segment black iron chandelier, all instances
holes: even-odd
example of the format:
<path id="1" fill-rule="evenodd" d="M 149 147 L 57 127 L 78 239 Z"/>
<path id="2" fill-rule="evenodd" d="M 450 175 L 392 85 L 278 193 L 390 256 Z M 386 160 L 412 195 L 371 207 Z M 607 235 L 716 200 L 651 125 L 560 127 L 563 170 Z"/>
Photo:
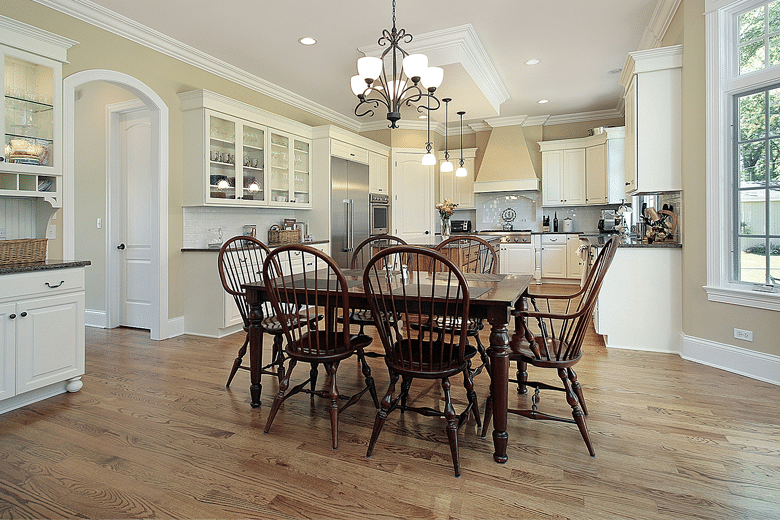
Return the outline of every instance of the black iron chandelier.
<path id="1" fill-rule="evenodd" d="M 428 102 L 416 106 L 418 112 L 435 110 L 440 107 L 440 103 L 433 93 L 441 85 L 443 78 L 443 69 L 439 67 L 429 67 L 427 55 L 419 54 L 410 54 L 400 47 L 401 43 L 410 43 L 414 37 L 403 29 L 396 30 L 396 1 L 392 0 L 393 23 L 391 32 L 385 29 L 378 41 L 379 46 L 389 45 L 379 57 L 362 57 L 357 60 L 358 74 L 351 78 L 352 91 L 358 97 L 359 102 L 355 109 L 355 115 L 361 117 L 366 115 L 373 116 L 375 111 L 381 104 L 387 107 L 387 118 L 390 122 L 390 128 L 398 128 L 396 122 L 402 118 L 400 112 L 403 105 L 413 107 L 425 97 Z M 385 57 L 391 64 L 392 70 L 385 69 Z M 431 106 L 431 100 L 436 103 Z"/>

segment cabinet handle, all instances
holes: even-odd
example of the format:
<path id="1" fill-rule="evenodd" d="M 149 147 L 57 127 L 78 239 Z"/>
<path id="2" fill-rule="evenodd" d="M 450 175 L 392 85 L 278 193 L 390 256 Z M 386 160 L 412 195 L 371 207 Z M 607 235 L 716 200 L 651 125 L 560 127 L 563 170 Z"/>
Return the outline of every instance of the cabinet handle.
<path id="1" fill-rule="evenodd" d="M 13 319 L 12 320 L 16 318 L 16 314 L 13 314 L 13 313 L 9 315 L 9 319 Z"/>
<path id="2" fill-rule="evenodd" d="M 625 185 L 628 186 L 630 185 L 630 182 L 626 182 Z"/>
<path id="3" fill-rule="evenodd" d="M 4 156 L 0 156 L 0 162 L 3 162 L 5 160 Z"/>
<path id="4" fill-rule="evenodd" d="M 53 289 L 53 288 L 57 288 L 61 286 L 64 282 L 64 280 L 62 280 L 59 284 L 55 285 L 50 285 L 50 283 L 48 282 L 45 283 L 46 286 Z"/>
<path id="5" fill-rule="evenodd" d="M 25 311 L 21 312 L 20 315 L 21 317 L 25 317 L 27 316 L 27 312 Z"/>

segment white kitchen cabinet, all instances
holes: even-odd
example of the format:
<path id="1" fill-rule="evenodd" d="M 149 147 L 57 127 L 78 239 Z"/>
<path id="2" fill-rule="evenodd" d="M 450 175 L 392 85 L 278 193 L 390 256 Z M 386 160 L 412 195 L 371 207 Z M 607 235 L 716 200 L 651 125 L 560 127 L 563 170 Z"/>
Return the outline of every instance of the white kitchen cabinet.
<path id="1" fill-rule="evenodd" d="M 585 178 L 586 156 L 584 147 L 574 147 L 563 149 L 550 149 L 548 143 L 554 142 L 541 142 L 542 148 L 543 188 L 543 206 L 558 206 L 585 205 L 586 193 L 586 182 Z"/>
<path id="2" fill-rule="evenodd" d="M 387 155 L 380 154 L 376 152 L 370 151 L 369 154 L 369 193 L 373 193 L 389 195 L 389 160 Z"/>
<path id="3" fill-rule="evenodd" d="M 460 154 L 460 149 L 450 153 L 450 160 L 453 164 L 454 168 L 452 172 L 440 172 L 440 166 L 444 159 L 444 152 L 438 152 L 438 156 L 439 162 L 437 168 L 439 172 L 439 201 L 443 201 L 447 197 L 458 205 L 458 209 L 471 209 L 475 208 L 474 197 L 474 185 L 476 148 L 463 149 L 464 167 L 467 171 L 467 177 L 456 177 L 455 172 L 459 166 Z"/>
<path id="4" fill-rule="evenodd" d="M 179 93 L 183 115 L 184 164 L 184 204 L 190 206 L 222 206 L 255 207 L 276 206 L 300 209 L 312 208 L 311 127 L 302 124 L 205 90 Z"/>
<path id="5" fill-rule="evenodd" d="M 620 80 L 625 90 L 625 118 L 626 124 L 625 151 L 625 192 L 631 195 L 681 190 L 681 85 L 682 45 L 630 52 Z"/>
<path id="6" fill-rule="evenodd" d="M 542 266 L 542 278 L 567 278 L 567 250 L 566 239 L 567 235 L 563 234 L 542 234 L 542 253 L 541 258 Z"/>
<path id="7" fill-rule="evenodd" d="M 534 275 L 535 271 L 535 250 L 533 244 L 526 244 L 504 243 L 502 242 L 499 247 L 499 265 L 501 274 L 511 274 Z"/>
<path id="8" fill-rule="evenodd" d="M 577 234 L 566 234 L 567 278 L 572 279 L 581 279 L 585 262 L 579 257 L 578 252 L 579 248 L 582 242 Z"/>
<path id="9" fill-rule="evenodd" d="M 67 391 L 77 392 L 82 386 L 80 379 L 85 369 L 85 312 L 84 267 L 2 275 L 3 293 L 0 300 L 0 357 L 2 364 L 0 371 L 0 413 Z"/>
<path id="10" fill-rule="evenodd" d="M 11 196 L 33 198 L 43 198 L 55 208 L 61 207 L 62 179 L 62 63 L 67 61 L 66 50 L 77 42 L 53 34 L 5 17 L 1 17 L 3 29 L 0 33 L 0 59 L 3 67 L 2 72 L 3 116 L 0 120 L 0 132 L 3 136 L 4 151 L 0 158 L 0 196 Z"/>
<path id="11" fill-rule="evenodd" d="M 606 143 L 585 148 L 586 156 L 586 204 L 608 204 L 608 199 L 607 169 L 606 166 L 607 156 Z"/>

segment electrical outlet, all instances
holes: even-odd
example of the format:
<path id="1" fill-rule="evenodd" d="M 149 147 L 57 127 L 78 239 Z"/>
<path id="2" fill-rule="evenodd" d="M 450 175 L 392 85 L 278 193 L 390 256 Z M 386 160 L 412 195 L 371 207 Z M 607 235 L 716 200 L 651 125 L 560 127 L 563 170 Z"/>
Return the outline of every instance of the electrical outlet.
<path id="1" fill-rule="evenodd" d="M 49 225 L 47 229 L 46 238 L 52 240 L 56 239 L 56 229 L 57 231 L 56 225 Z"/>
<path id="2" fill-rule="evenodd" d="M 6 229 L 4 228 L 0 228 L 0 239 L 6 239 L 7 237 L 6 233 Z"/>
<path id="3" fill-rule="evenodd" d="M 745 330 L 736 328 L 734 328 L 734 338 L 752 342 L 753 340 L 753 335 L 752 331 Z"/>

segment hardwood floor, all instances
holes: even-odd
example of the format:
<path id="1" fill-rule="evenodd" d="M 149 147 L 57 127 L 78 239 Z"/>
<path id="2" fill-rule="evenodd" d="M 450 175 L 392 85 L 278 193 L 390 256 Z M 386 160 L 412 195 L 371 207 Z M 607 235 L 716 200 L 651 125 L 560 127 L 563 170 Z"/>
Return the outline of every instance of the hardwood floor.
<path id="1" fill-rule="evenodd" d="M 413 518 L 684 518 L 778 518 L 780 514 L 780 388 L 684 360 L 673 354 L 607 350 L 595 332 L 588 335 L 585 359 L 577 367 L 590 413 L 588 423 L 597 456 L 591 459 L 575 426 L 510 416 L 508 464 L 493 463 L 491 439 L 481 439 L 472 418 L 459 432 L 462 477 L 454 479 L 443 419 L 392 413 L 370 459 L 364 458 L 376 410 L 367 396 L 341 416 L 340 449 L 331 450 L 327 404 L 298 395 L 286 402 L 268 435 L 262 433 L 276 384 L 270 376 L 263 380 L 262 408 L 250 409 L 248 372 L 239 371 L 230 390 L 223 387 L 241 335 L 217 340 L 186 336 L 159 342 L 149 341 L 147 332 L 127 329 L 87 329 L 87 371 L 81 392 L 58 396 L 0 416 L 0 518 L 21 518 Z M 339 368 L 339 386 L 344 394 L 358 388 L 363 376 L 353 358 Z M 442 396 L 439 383 L 415 382 L 412 391 L 419 403 L 435 406 Z M 560 393 L 542 392 L 542 408 L 568 414 L 568 407 Z M 370 360 L 381 396 L 389 378 L 380 358 Z M 484 373 L 475 381 L 481 408 L 487 394 L 488 378 Z M 467 403 L 460 381 L 452 380 L 458 412 Z M 510 401 L 528 399 L 510 392 Z M 298 367 L 301 378 L 308 368 Z"/>

